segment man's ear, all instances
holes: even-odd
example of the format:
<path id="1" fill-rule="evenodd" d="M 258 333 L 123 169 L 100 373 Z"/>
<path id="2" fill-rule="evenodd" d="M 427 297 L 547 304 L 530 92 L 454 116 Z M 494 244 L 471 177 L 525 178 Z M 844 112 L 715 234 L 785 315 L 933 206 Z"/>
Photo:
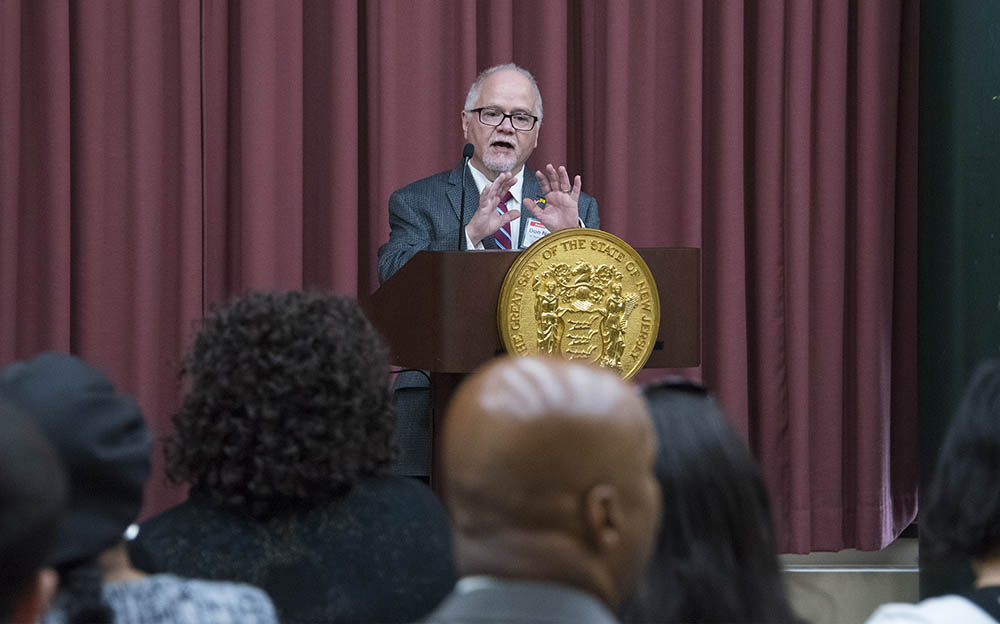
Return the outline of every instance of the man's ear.
<path id="1" fill-rule="evenodd" d="M 598 484 L 587 491 L 584 496 L 584 530 L 587 541 L 595 550 L 602 552 L 615 548 L 621 541 L 621 532 L 624 522 L 624 515 L 619 494 L 616 488 L 608 484 Z"/>
<path id="2" fill-rule="evenodd" d="M 41 616 L 50 608 L 52 598 L 58 586 L 59 579 L 58 574 L 54 569 L 46 567 L 40 569 L 22 597 L 14 606 L 10 622 L 34 622 L 40 620 Z"/>
<path id="3" fill-rule="evenodd" d="M 461 115 L 462 123 L 463 137 L 468 141 L 468 131 L 469 117 L 468 113 L 464 110 L 462 110 Z"/>

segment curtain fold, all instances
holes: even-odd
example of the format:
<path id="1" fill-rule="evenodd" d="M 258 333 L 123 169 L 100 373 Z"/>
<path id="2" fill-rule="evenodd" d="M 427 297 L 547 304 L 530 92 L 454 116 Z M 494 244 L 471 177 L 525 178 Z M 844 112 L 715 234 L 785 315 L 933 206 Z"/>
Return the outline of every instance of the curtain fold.
<path id="1" fill-rule="evenodd" d="M 204 138 L 206 165 L 204 171 L 205 263 L 206 304 L 223 302 L 229 295 L 256 288 L 299 288 L 303 282 L 303 48 L 303 5 L 299 2 L 205 2 L 202 14 Z"/>
<path id="2" fill-rule="evenodd" d="M 176 380 L 180 358 L 206 308 L 251 288 L 321 288 L 366 298 L 377 285 L 375 250 L 388 237 L 387 199 L 395 188 L 457 164 L 463 142 L 459 116 L 468 86 L 481 68 L 512 60 L 534 72 L 546 109 L 532 165 L 565 163 L 600 202 L 603 228 L 638 246 L 696 246 L 703 258 L 703 365 L 689 372 L 709 383 L 759 459 L 771 490 L 783 551 L 881 548 L 912 520 L 916 507 L 916 72 L 918 3 L 914 0 L 856 3 L 845 0 L 719 2 L 459 0 L 440 2 L 344 0 L 72 2 L 65 0 L 0 0 L 0 363 L 50 348 L 69 349 L 107 369 L 118 384 L 137 395 L 157 435 L 165 434 L 181 393 Z M 159 511 L 182 495 L 164 483 L 158 463 L 144 513 Z"/>
<path id="3" fill-rule="evenodd" d="M 360 88 L 362 81 L 359 71 L 360 44 L 358 3 L 351 1 L 314 0 L 305 3 L 302 10 L 303 30 L 303 152 L 311 157 L 303 159 L 303 222 L 308 225 L 303 231 L 304 286 L 332 288 L 340 292 L 351 294 L 359 292 L 360 258 L 368 252 L 367 242 L 372 236 L 362 224 L 367 222 L 358 208 L 363 205 L 364 188 L 361 183 L 361 127 Z"/>
<path id="4" fill-rule="evenodd" d="M 69 7 L 64 3 L 1 2 L 0 7 L 0 193 L 0 360 L 7 361 L 17 353 L 33 353 L 46 348 L 70 349 L 70 293 L 71 238 L 70 223 L 70 32 Z"/>
<path id="5" fill-rule="evenodd" d="M 192 338 L 191 321 L 201 314 L 200 189 L 199 13 L 197 4 L 22 2 L 0 3 L 0 38 L 4 43 L 0 128 L 3 165 L 0 169 L 0 258 L 1 326 L 0 359 L 4 363 L 50 349 L 76 352 L 106 370 L 122 389 L 134 394 L 148 416 L 155 439 L 165 435 L 177 397 L 178 346 Z M 146 490 L 149 503 L 162 506 L 180 498 L 181 493 L 154 477 Z M 159 445 L 154 453 L 154 471 L 162 475 Z"/>

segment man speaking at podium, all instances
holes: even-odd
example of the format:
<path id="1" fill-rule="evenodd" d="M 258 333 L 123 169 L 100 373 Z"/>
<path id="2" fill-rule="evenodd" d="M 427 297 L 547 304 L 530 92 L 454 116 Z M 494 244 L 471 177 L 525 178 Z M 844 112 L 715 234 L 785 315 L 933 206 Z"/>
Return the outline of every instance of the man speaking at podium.
<path id="1" fill-rule="evenodd" d="M 384 282 L 421 250 L 492 249 L 522 249 L 550 231 L 579 226 L 599 228 L 598 205 L 594 198 L 582 192 L 580 175 L 571 180 L 564 165 L 557 169 L 550 164 L 535 173 L 524 166 L 537 144 L 543 114 L 541 94 L 531 73 L 513 64 L 493 66 L 481 73 L 470 87 L 461 116 L 463 132 L 467 143 L 462 162 L 454 169 L 431 176 L 394 191 L 389 200 L 390 237 L 378 250 L 379 280 Z M 418 372 L 402 372 L 395 381 L 398 421 L 395 440 L 401 452 L 392 470 L 397 474 L 429 476 L 431 463 L 430 398 L 428 378 Z M 456 292 L 457 297 L 470 295 Z"/>
<path id="2" fill-rule="evenodd" d="M 395 191 L 389 199 L 390 237 L 378 250 L 379 279 L 384 282 L 420 250 L 489 249 L 522 249 L 548 232 L 573 227 L 599 228 L 597 200 L 581 191 L 581 179 L 579 174 L 571 181 L 565 166 L 554 167 L 550 164 L 540 171 L 527 170 L 525 163 L 537 145 L 542 118 L 542 100 L 537 84 L 528 71 L 513 64 L 493 66 L 482 72 L 471 86 L 461 115 L 464 137 L 473 149 L 467 166 L 465 157 L 457 168 L 425 178 Z M 464 232 L 459 229 L 463 188 L 465 193 Z"/>

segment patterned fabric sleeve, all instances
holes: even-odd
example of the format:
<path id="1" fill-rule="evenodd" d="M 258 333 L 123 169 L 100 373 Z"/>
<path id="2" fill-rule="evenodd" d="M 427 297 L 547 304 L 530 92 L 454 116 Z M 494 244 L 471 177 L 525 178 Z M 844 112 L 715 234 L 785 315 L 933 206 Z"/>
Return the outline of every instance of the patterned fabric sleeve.
<path id="1" fill-rule="evenodd" d="M 272 624 L 278 621 L 271 599 L 260 589 L 249 585 L 234 583 L 184 579 L 171 575 L 164 574 L 151 576 L 141 581 L 126 583 L 107 583 L 104 587 L 105 598 L 115 612 L 116 621 L 141 624 L 161 624 L 191 622 L 210 624 Z"/>

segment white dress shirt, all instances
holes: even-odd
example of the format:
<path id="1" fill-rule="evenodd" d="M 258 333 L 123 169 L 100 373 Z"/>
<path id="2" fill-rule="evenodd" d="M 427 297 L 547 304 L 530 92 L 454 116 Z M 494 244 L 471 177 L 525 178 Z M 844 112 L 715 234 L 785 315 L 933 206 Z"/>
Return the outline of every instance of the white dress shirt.
<path id="1" fill-rule="evenodd" d="M 521 170 L 516 174 L 516 181 L 510 189 L 512 197 L 506 204 L 508 210 L 515 209 L 521 210 L 524 167 L 522 164 Z M 485 175 L 472 165 L 471 160 L 468 166 L 479 193 L 481 195 L 485 187 L 492 182 Z M 511 238 L 514 243 L 511 248 L 515 250 L 519 249 L 520 218 L 510 221 Z M 476 249 L 481 250 L 486 249 L 481 241 L 474 246 L 466 231 L 466 249 Z"/>
<path id="2" fill-rule="evenodd" d="M 523 210 L 522 203 L 522 194 L 524 170 L 524 164 L 516 175 L 516 181 L 510 189 L 512 197 L 506 204 L 508 211 L 512 209 Z M 485 187 L 492 182 L 485 175 L 472 165 L 470 160 L 468 166 L 478 191 L 481 195 Z M 511 238 L 514 243 L 512 250 L 520 250 L 520 217 L 510 221 L 511 231 Z M 481 240 L 478 244 L 473 245 L 466 230 L 466 250 L 485 250 L 484 245 Z M 585 227 L 583 221 L 578 216 L 578 227 Z M 529 235 L 533 233 L 529 228 Z M 547 234 L 547 229 L 542 231 Z"/>

